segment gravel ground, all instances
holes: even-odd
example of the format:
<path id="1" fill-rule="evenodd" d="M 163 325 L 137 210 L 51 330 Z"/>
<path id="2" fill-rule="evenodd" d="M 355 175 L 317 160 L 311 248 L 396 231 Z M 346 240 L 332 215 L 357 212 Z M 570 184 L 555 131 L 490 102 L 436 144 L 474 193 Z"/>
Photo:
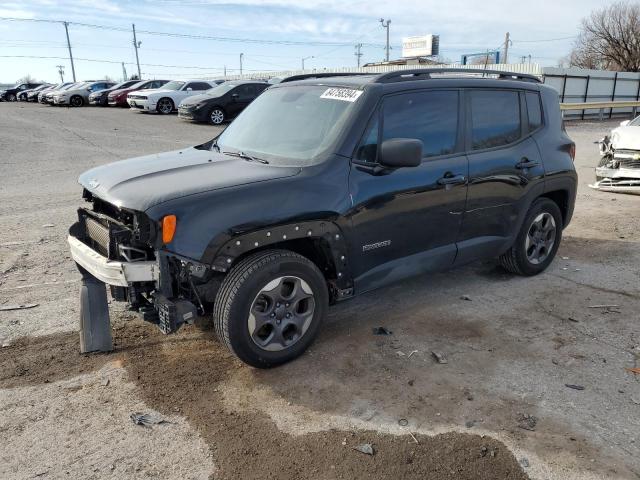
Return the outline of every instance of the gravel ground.
<path id="1" fill-rule="evenodd" d="M 568 124 L 568 132 L 576 142 L 580 184 L 574 220 L 567 229 L 557 258 L 547 272 L 532 279 L 505 274 L 491 261 L 411 280 L 333 307 L 319 339 L 302 358 L 275 370 L 257 371 L 240 364 L 216 343 L 206 325 L 184 327 L 177 335 L 165 336 L 116 305 L 111 312 L 117 351 L 108 355 L 81 356 L 77 352 L 78 276 L 66 250 L 65 234 L 81 201 L 77 175 L 90 167 L 123 158 L 180 148 L 206 141 L 216 134 L 214 127 L 116 109 L 87 108 L 75 109 L 0 103 L 0 305 L 38 303 L 33 309 L 0 313 L 0 478 L 354 478 L 559 479 L 640 478 L 640 379 L 624 369 L 637 366 L 640 353 L 638 314 L 640 307 L 639 197 L 595 192 L 588 188 L 598 156 L 594 142 L 614 126 L 613 122 Z M 153 413 L 168 422 L 146 428 L 132 424 L 131 412 Z M 359 444 L 372 443 L 377 454 L 371 457 L 352 449 Z M 371 330 L 382 325 L 394 332 L 389 337 L 372 336 Z M 449 360 L 446 365 L 435 363 L 430 352 L 439 351 Z M 611 309 L 589 308 L 594 305 L 618 305 Z M 583 391 L 567 388 L 566 384 L 585 386 Z"/>

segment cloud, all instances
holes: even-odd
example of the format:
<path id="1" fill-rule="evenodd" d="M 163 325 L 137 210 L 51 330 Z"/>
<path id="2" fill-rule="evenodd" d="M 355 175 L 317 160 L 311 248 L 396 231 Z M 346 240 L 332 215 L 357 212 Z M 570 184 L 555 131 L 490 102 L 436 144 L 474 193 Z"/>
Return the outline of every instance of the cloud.
<path id="1" fill-rule="evenodd" d="M 0 8 L 0 17 L 7 17 L 25 19 L 32 19 L 36 17 L 34 12 L 22 9 L 4 8 Z M 4 6 L 9 6 L 8 4 Z"/>

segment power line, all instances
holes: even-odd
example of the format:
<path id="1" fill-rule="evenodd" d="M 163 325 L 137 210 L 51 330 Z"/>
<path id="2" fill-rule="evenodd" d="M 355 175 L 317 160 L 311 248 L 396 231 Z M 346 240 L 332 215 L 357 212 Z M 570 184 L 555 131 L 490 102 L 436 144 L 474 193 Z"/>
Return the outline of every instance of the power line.
<path id="1" fill-rule="evenodd" d="M 275 40 L 244 38 L 215 36 L 169 32 L 146 30 L 137 30 L 137 33 L 141 34 L 179 38 L 206 40 L 226 42 L 266 44 L 274 45 L 323 46 L 352 47 L 352 42 L 301 41 L 295 40 Z M 126 32 L 130 30 L 122 27 L 76 22 L 68 22 L 57 20 L 35 19 L 25 19 L 9 17 L 0 17 L 0 20 L 9 21 L 42 22 L 40 23 L 59 23 L 89 28 Z M 383 46 L 378 44 L 365 44 L 366 46 L 377 47 Z"/>
<path id="2" fill-rule="evenodd" d="M 564 40 L 573 39 L 577 38 L 577 34 L 572 36 L 562 37 L 549 39 L 527 40 L 512 40 L 513 42 L 522 43 L 536 43 L 551 42 Z"/>

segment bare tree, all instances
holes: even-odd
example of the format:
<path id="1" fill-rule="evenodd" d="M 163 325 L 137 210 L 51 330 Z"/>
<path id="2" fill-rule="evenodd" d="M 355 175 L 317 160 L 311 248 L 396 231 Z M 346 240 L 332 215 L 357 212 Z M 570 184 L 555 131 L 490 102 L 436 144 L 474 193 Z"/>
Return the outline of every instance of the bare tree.
<path id="1" fill-rule="evenodd" d="M 17 80 L 16 84 L 27 83 L 36 83 L 36 81 L 34 77 L 33 77 L 29 74 L 26 75 Z"/>
<path id="2" fill-rule="evenodd" d="M 582 20 L 581 31 L 569 56 L 570 65 L 582 68 L 640 72 L 640 3 L 619 2 L 592 12 L 590 16 Z"/>
<path id="3" fill-rule="evenodd" d="M 472 57 L 468 63 L 472 65 L 488 65 L 495 64 L 495 54 L 488 53 L 489 54 Z"/>

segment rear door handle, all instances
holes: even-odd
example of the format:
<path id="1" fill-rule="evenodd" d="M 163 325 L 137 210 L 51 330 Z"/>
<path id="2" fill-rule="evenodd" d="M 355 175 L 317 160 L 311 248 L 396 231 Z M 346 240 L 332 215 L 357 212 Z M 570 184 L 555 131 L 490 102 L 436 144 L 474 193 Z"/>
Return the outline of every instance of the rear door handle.
<path id="1" fill-rule="evenodd" d="M 446 186 L 453 185 L 462 184 L 466 183 L 466 177 L 463 175 L 455 175 L 451 172 L 447 172 L 443 177 L 437 180 L 437 184 Z"/>
<path id="2" fill-rule="evenodd" d="M 515 165 L 515 168 L 520 169 L 530 168 L 541 165 L 539 164 L 541 163 L 534 161 L 530 160 L 526 157 L 523 157 L 520 161 L 520 162 Z"/>

